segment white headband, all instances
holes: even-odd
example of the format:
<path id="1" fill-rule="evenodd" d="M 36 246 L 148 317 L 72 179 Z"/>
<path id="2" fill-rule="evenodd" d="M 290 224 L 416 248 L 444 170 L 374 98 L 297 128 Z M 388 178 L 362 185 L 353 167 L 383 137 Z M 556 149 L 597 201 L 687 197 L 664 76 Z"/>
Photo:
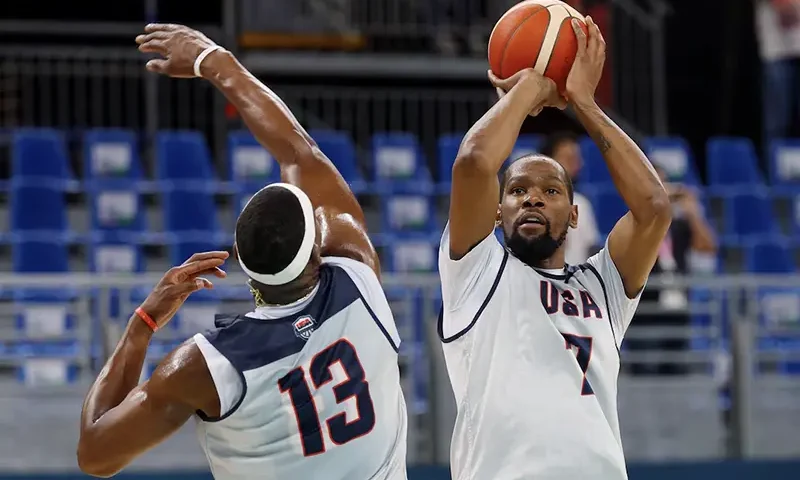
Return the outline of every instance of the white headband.
<path id="1" fill-rule="evenodd" d="M 237 255 L 239 263 L 243 271 L 251 278 L 264 285 L 284 285 L 297 278 L 304 270 L 310 258 L 316 238 L 316 227 L 312 204 L 308 196 L 300 189 L 294 185 L 283 183 L 273 183 L 262 188 L 247 202 L 246 207 L 254 197 L 264 190 L 275 187 L 281 187 L 291 192 L 297 197 L 302 209 L 305 226 L 305 232 L 298 252 L 288 266 L 281 271 L 274 274 L 263 274 L 254 272 L 247 268 L 240 255 Z"/>

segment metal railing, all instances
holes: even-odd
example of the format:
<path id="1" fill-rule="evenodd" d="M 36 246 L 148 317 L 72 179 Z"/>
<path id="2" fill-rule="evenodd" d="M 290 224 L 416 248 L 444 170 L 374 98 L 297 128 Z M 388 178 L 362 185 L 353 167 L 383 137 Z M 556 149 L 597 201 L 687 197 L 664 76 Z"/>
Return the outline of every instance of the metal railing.
<path id="1" fill-rule="evenodd" d="M 648 288 L 691 288 L 687 306 L 671 311 L 657 303 L 643 302 L 623 343 L 622 368 L 619 383 L 619 410 L 626 456 L 632 461 L 653 460 L 785 457 L 800 454 L 800 375 L 791 373 L 800 367 L 800 277 L 725 276 L 709 278 L 651 278 Z M 161 275 L 110 276 L 86 274 L 46 276 L 0 275 L 0 286 L 6 291 L 22 288 L 37 289 L 70 287 L 75 293 L 76 333 L 57 338 L 73 338 L 80 346 L 72 354 L 57 356 L 81 367 L 76 385 L 49 385 L 46 375 L 33 386 L 18 383 L 13 369 L 43 356 L 35 353 L 9 354 L 9 344 L 25 340 L 13 321 L 21 306 L 10 300 L 0 304 L 0 338 L 4 339 L 0 365 L 0 423 L 8 433 L 0 443 L 3 454 L 0 467 L 25 469 L 33 464 L 44 470 L 73 468 L 77 417 L 86 388 L 119 335 L 120 329 L 134 304 L 128 293 L 137 287 L 153 285 Z M 440 285 L 436 275 L 386 275 L 382 278 L 404 343 L 401 349 L 401 371 L 409 409 L 409 463 L 446 462 L 455 408 L 434 328 L 440 301 Z M 232 272 L 229 279 L 218 283 L 219 293 L 228 299 L 219 304 L 188 303 L 176 318 L 176 329 L 164 329 L 154 342 L 148 362 L 151 367 L 178 341 L 211 325 L 211 314 L 217 311 L 247 312 L 252 307 L 241 274 Z M 137 465 L 156 468 L 201 468 L 205 462 L 188 427 L 155 452 L 143 458 Z M 120 292 L 119 318 L 112 318 L 108 312 L 114 290 Z M 652 315 L 683 315 L 683 321 L 666 326 Z M 636 365 L 672 365 L 672 371 L 647 370 Z M 635 342 L 650 341 L 649 346 L 634 348 Z M 48 335 L 39 331 L 40 340 Z"/>

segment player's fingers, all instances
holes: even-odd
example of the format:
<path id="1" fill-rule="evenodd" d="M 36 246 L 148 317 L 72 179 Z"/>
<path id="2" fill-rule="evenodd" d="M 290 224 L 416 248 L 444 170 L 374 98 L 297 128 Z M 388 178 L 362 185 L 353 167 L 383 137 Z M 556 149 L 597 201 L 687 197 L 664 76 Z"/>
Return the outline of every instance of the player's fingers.
<path id="1" fill-rule="evenodd" d="M 496 91 L 499 99 L 502 99 L 506 94 L 506 92 L 502 89 L 498 87 L 496 87 Z"/>
<path id="2" fill-rule="evenodd" d="M 200 272 L 194 275 L 197 276 L 207 276 L 212 275 L 218 278 L 225 278 L 227 277 L 227 273 L 219 267 L 215 267 L 215 268 Z"/>
<path id="3" fill-rule="evenodd" d="M 582 28 L 581 29 L 580 20 L 573 18 L 571 22 L 574 31 L 577 39 L 577 56 L 581 56 L 585 54 L 587 46 L 587 38 L 586 34 Z"/>
<path id="4" fill-rule="evenodd" d="M 149 41 L 154 40 L 165 40 L 169 38 L 169 33 L 164 31 L 158 31 L 147 34 L 141 34 L 137 36 L 135 40 L 137 44 L 143 44 Z"/>
<path id="5" fill-rule="evenodd" d="M 171 24 L 149 23 L 151 24 L 146 25 L 144 31 L 148 33 L 159 31 L 174 31 L 177 25 Z"/>
<path id="6" fill-rule="evenodd" d="M 211 258 L 209 259 L 201 260 L 182 265 L 176 269 L 181 279 L 197 276 L 202 272 L 212 270 L 223 265 L 225 260 L 221 258 Z"/>
<path id="7" fill-rule="evenodd" d="M 184 263 L 184 265 L 196 261 L 204 260 L 214 258 L 219 258 L 224 260 L 229 257 L 229 253 L 226 251 L 210 251 L 206 252 L 199 252 L 194 254 L 188 259 Z"/>
<path id="8" fill-rule="evenodd" d="M 205 289 L 213 289 L 213 284 L 209 280 L 200 277 L 175 285 L 173 293 L 177 296 L 185 295 L 197 291 Z"/>
<path id="9" fill-rule="evenodd" d="M 490 82 L 494 87 L 499 89 L 501 84 L 503 84 L 503 80 L 499 79 L 492 71 L 493 70 L 488 70 L 487 75 Z"/>
<path id="10" fill-rule="evenodd" d="M 151 72 L 163 74 L 167 72 L 168 60 L 164 59 L 154 59 L 146 62 L 146 69 Z"/>
<path id="11" fill-rule="evenodd" d="M 140 44 L 138 48 L 140 52 L 147 53 L 158 53 L 163 55 L 166 54 L 167 50 L 166 46 L 159 40 L 152 40 L 146 43 Z"/>

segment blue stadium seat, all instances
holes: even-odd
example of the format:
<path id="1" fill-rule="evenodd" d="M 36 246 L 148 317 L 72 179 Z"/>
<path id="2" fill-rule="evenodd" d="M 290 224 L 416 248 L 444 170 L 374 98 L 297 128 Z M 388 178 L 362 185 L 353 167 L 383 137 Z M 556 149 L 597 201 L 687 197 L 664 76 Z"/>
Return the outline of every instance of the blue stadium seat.
<path id="1" fill-rule="evenodd" d="M 416 193 L 431 194 L 435 190 L 428 167 L 417 140 L 412 134 L 400 133 L 386 133 L 384 134 L 375 134 L 372 140 L 373 176 L 378 191 L 382 193 Z"/>
<path id="2" fill-rule="evenodd" d="M 381 200 L 381 217 L 384 233 L 391 233 L 401 231 L 414 231 L 428 233 L 434 233 L 438 228 L 432 196 L 402 194 L 384 196 Z"/>
<path id="3" fill-rule="evenodd" d="M 796 268 L 790 249 L 789 243 L 784 239 L 778 236 L 765 236 L 758 238 L 753 238 L 744 243 L 744 263 L 746 271 L 754 273 L 765 274 L 771 274 L 794 273 Z"/>
<path id="4" fill-rule="evenodd" d="M 83 138 L 83 166 L 84 176 L 91 182 L 97 184 L 119 185 L 125 183 L 130 190 L 131 182 L 143 181 L 144 175 L 140 157 L 138 140 L 135 133 L 129 130 L 113 129 L 95 129 L 86 131 Z"/>
<path id="5" fill-rule="evenodd" d="M 21 183 L 31 182 L 37 185 L 72 190 L 77 187 L 69 161 L 69 157 L 64 137 L 60 132 L 49 129 L 21 129 L 14 133 L 12 141 L 12 167 L 11 176 L 16 182 Z"/>
<path id="6" fill-rule="evenodd" d="M 127 242 L 135 242 L 146 241 L 145 235 L 146 225 L 145 210 L 139 191 L 126 189 L 124 185 L 120 184 L 115 188 L 101 184 L 95 184 L 90 186 L 88 190 L 89 206 L 92 222 L 92 237 L 95 241 L 106 242 L 111 242 L 123 240 Z M 152 238 L 149 243 L 159 243 Z"/>
<path id="7" fill-rule="evenodd" d="M 405 233 L 387 236 L 385 254 L 382 260 L 382 264 L 387 271 L 392 272 L 410 273 L 417 272 L 429 272 L 437 270 L 437 243 L 432 239 L 432 235 L 413 233 Z"/>
<path id="8" fill-rule="evenodd" d="M 513 161 L 518 158 L 538 152 L 541 146 L 542 141 L 542 137 L 539 135 L 521 134 L 518 138 L 509 159 Z"/>
<path id="9" fill-rule="evenodd" d="M 764 178 L 758 166 L 758 159 L 755 148 L 751 140 L 744 138 L 716 137 L 710 139 L 707 143 L 707 171 L 709 188 L 713 194 L 719 194 L 730 193 L 731 189 L 737 190 L 742 187 L 751 188 L 755 185 L 764 185 Z"/>
<path id="10" fill-rule="evenodd" d="M 216 213 L 216 207 L 213 194 L 207 190 L 202 189 L 174 189 L 164 193 L 164 225 L 167 232 L 179 234 L 184 237 L 197 232 L 203 233 L 197 238 L 208 239 L 206 232 L 218 233 L 220 229 Z"/>
<path id="11" fill-rule="evenodd" d="M 156 138 L 156 177 L 158 181 L 166 182 L 164 189 L 171 187 L 181 188 L 202 186 L 208 188 L 219 188 L 213 171 L 211 157 L 203 136 L 198 132 L 189 132 L 160 132 Z"/>
<path id="12" fill-rule="evenodd" d="M 317 143 L 319 148 L 332 162 L 355 194 L 359 194 L 368 192 L 368 185 L 359 168 L 354 144 L 348 134 L 342 132 L 327 130 L 312 130 L 308 133 Z"/>
<path id="13" fill-rule="evenodd" d="M 16 371 L 17 381 L 32 388 L 55 386 L 76 383 L 79 378 L 78 358 L 84 355 L 83 348 L 79 341 L 71 339 L 61 340 L 24 340 L 16 342 L 5 349 L 4 356 L 18 359 L 20 362 Z"/>
<path id="14" fill-rule="evenodd" d="M 437 157 L 438 191 L 442 194 L 449 194 L 452 180 L 452 169 L 460 147 L 461 142 L 463 138 L 463 134 L 453 134 L 449 135 L 445 135 L 439 138 L 437 146 Z"/>
<path id="15" fill-rule="evenodd" d="M 661 167 L 668 175 L 670 181 L 682 183 L 689 185 L 698 186 L 701 184 L 693 154 L 687 142 L 683 138 L 677 137 L 652 137 L 646 140 L 646 149 L 648 157 L 652 163 Z"/>
<path id="16" fill-rule="evenodd" d="M 10 230 L 12 239 L 21 237 L 42 236 L 46 238 L 58 238 L 63 241 L 74 238 L 67 226 L 67 214 L 63 189 L 52 186 L 36 186 L 31 183 L 19 183 L 16 179 L 12 182 L 10 196 Z"/>
<path id="17" fill-rule="evenodd" d="M 730 245 L 736 245 L 741 241 L 752 235 L 779 234 L 779 228 L 773 212 L 770 198 L 766 192 L 755 189 L 755 193 L 741 193 L 730 195 L 724 197 L 724 234 L 722 242 Z"/>
<path id="18" fill-rule="evenodd" d="M 251 186 L 256 185 L 260 187 L 280 180 L 280 168 L 269 152 L 259 143 L 249 131 L 243 130 L 230 133 L 228 137 L 228 171 L 229 179 L 237 184 Z"/>
<path id="19" fill-rule="evenodd" d="M 782 194 L 793 195 L 800 193 L 800 139 L 782 139 L 772 141 L 769 146 L 769 178 L 773 188 L 777 192 Z"/>
<path id="20" fill-rule="evenodd" d="M 602 154 L 591 138 L 587 137 L 582 137 L 579 142 L 584 165 L 581 171 L 581 184 L 593 188 L 598 188 L 602 189 L 613 188 L 613 182 Z"/>
<path id="21" fill-rule="evenodd" d="M 598 228 L 602 237 L 607 236 L 616 224 L 618 220 L 627 213 L 629 209 L 619 194 L 611 187 L 606 187 L 588 195 L 593 206 L 595 213 Z"/>

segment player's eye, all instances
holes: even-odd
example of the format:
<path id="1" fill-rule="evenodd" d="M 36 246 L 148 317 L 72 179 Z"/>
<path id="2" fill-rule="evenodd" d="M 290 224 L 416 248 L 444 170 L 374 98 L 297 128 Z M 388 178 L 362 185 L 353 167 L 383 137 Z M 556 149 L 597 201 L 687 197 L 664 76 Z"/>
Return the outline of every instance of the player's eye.
<path id="1" fill-rule="evenodd" d="M 558 190 L 557 190 L 553 188 L 548 188 L 546 191 L 547 194 L 550 195 L 556 195 L 559 193 Z"/>
<path id="2" fill-rule="evenodd" d="M 521 187 L 514 187 L 513 189 L 512 187 L 511 193 L 514 195 L 524 195 L 525 193 L 525 189 Z"/>

